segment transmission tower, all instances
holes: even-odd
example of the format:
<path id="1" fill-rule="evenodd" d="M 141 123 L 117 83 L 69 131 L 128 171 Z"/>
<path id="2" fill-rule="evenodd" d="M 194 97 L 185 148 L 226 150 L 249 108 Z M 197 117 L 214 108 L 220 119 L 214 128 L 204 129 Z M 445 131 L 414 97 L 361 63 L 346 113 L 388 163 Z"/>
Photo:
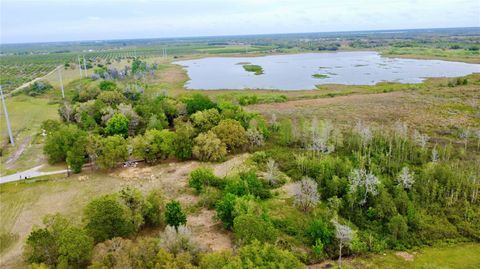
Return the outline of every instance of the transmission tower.
<path id="1" fill-rule="evenodd" d="M 82 68 L 79 56 L 77 56 L 79 69 L 81 79 L 83 77 L 82 70 Z"/>
<path id="2" fill-rule="evenodd" d="M 61 71 L 61 66 L 58 70 L 59 78 L 60 85 L 62 93 L 62 98 L 65 99 L 65 97 L 63 83 Z"/>
<path id="3" fill-rule="evenodd" d="M 4 97 L 3 92 L 1 85 L 0 86 L 0 93 L 4 110 L 4 112 L 6 120 L 8 132 L 10 140 L 11 145 L 13 146 L 15 145 L 13 136 L 10 123 L 7 109 Z"/>

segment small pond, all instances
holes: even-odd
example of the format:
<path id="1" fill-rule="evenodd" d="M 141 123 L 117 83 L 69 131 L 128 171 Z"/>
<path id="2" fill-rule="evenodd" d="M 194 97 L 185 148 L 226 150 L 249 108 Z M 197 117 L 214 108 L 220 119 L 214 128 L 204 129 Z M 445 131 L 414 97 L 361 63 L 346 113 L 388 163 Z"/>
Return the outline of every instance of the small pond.
<path id="1" fill-rule="evenodd" d="M 186 85 L 188 89 L 265 89 L 296 90 L 315 89 L 315 85 L 328 84 L 373 85 L 379 82 L 420 83 L 427 77 L 451 77 L 462 76 L 476 72 L 480 72 L 480 64 L 472 64 L 435 60 L 427 60 L 392 58 L 381 57 L 377 52 L 361 51 L 363 52 L 307 53 L 302 54 L 276 55 L 260 57 L 214 57 L 174 62 L 185 67 L 190 78 Z M 259 65 L 263 70 L 262 74 L 245 71 L 244 65 Z"/>

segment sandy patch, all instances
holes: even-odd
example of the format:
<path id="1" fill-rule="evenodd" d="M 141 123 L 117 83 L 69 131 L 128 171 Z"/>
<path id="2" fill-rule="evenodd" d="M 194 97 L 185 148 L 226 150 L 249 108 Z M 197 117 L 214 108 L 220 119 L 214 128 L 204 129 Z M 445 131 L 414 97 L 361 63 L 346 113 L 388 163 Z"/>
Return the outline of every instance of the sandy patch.
<path id="1" fill-rule="evenodd" d="M 187 217 L 187 224 L 191 229 L 194 235 L 196 240 L 204 247 L 208 248 L 214 251 L 229 249 L 233 248 L 233 243 L 230 235 L 226 232 L 221 229 L 221 222 L 215 219 L 215 211 L 211 210 L 203 209 L 196 215 L 191 215 Z"/>
<path id="2" fill-rule="evenodd" d="M 414 254 L 411 254 L 407 252 L 402 251 L 400 252 L 396 252 L 395 255 L 402 258 L 406 261 L 413 261 L 415 257 Z"/>

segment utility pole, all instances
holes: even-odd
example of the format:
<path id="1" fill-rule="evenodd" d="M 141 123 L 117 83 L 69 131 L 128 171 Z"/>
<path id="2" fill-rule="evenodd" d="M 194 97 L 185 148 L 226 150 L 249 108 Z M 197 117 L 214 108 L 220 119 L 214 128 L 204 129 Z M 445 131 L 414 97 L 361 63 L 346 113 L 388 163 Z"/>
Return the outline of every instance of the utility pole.
<path id="1" fill-rule="evenodd" d="M 82 70 L 82 68 L 79 56 L 77 56 L 79 69 L 81 79 L 83 77 Z"/>
<path id="2" fill-rule="evenodd" d="M 4 97 L 3 92 L 1 85 L 0 86 L 0 93 L 4 110 L 4 112 L 6 120 L 8 132 L 10 140 L 11 145 L 13 146 L 15 145 L 13 136 L 9 119 L 8 114 L 8 113 Z"/>
<path id="3" fill-rule="evenodd" d="M 63 83 L 61 72 L 61 66 L 58 70 L 60 85 L 62 93 L 62 98 L 65 99 L 65 97 Z"/>
<path id="4" fill-rule="evenodd" d="M 85 57 L 83 55 L 83 59 L 84 69 L 85 77 L 89 76 L 88 75 L 87 73 L 86 62 Z"/>

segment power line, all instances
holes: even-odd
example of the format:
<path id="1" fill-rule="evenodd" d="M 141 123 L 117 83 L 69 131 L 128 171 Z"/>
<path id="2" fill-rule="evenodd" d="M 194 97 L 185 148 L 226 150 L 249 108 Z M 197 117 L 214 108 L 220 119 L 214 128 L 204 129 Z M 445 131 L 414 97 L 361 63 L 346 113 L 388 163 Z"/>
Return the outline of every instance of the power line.
<path id="1" fill-rule="evenodd" d="M 62 98 L 65 99 L 65 97 L 63 83 L 61 71 L 61 66 L 58 70 L 60 85 L 62 93 Z"/>
<path id="2" fill-rule="evenodd" d="M 1 85 L 0 86 L 0 93 L 4 110 L 4 112 L 6 120 L 8 132 L 10 140 L 11 145 L 13 146 L 15 145 L 13 136 L 10 123 L 7 109 L 4 97 L 3 92 Z"/>
<path id="3" fill-rule="evenodd" d="M 89 76 L 88 75 L 87 73 L 86 62 L 85 57 L 83 55 L 83 59 L 84 69 L 85 77 Z"/>
<path id="4" fill-rule="evenodd" d="M 79 56 L 77 56 L 79 69 L 81 79 L 83 77 L 82 70 L 82 68 Z"/>

